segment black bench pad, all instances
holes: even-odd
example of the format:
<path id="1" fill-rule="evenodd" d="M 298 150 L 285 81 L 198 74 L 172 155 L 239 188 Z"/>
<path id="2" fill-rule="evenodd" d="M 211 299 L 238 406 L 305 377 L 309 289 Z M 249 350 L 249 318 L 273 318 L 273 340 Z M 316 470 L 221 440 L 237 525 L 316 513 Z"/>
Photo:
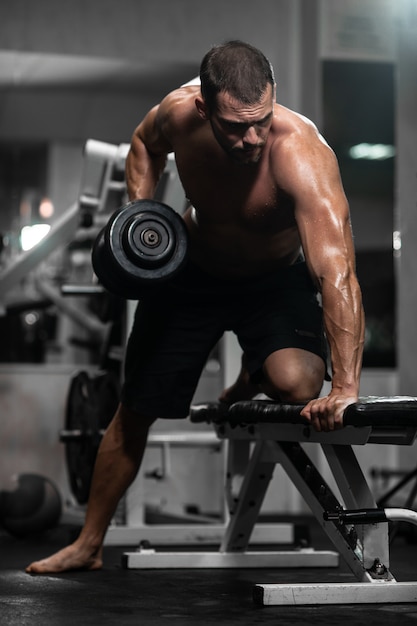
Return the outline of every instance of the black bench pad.
<path id="1" fill-rule="evenodd" d="M 228 406 L 218 402 L 198 404 L 191 407 L 190 418 L 192 422 L 225 423 L 233 424 L 268 423 L 309 424 L 300 414 L 304 406 L 299 404 L 281 404 L 274 401 L 261 399 L 259 400 L 241 401 Z M 417 397 L 403 396 L 383 397 L 370 396 L 361 398 L 355 403 L 348 406 L 344 414 L 344 426 L 371 426 L 377 428 L 399 428 L 417 427 Z"/>

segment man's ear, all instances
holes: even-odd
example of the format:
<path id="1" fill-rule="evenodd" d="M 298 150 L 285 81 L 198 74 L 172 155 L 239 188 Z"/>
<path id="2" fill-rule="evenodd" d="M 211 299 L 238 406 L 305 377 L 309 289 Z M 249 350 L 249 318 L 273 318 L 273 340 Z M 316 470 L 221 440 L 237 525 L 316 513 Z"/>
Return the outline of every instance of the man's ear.
<path id="1" fill-rule="evenodd" d="M 209 119 L 208 110 L 205 102 L 202 98 L 198 97 L 195 99 L 195 103 L 198 113 L 203 120 L 207 120 Z"/>

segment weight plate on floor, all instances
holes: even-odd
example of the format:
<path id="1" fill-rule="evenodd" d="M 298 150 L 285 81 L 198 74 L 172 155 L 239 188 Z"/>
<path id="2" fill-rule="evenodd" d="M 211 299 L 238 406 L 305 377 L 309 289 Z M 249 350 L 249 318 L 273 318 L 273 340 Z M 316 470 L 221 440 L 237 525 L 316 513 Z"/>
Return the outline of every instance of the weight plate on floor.
<path id="1" fill-rule="evenodd" d="M 66 464 L 71 490 L 78 503 L 85 504 L 88 499 L 93 471 L 98 449 L 103 432 L 113 417 L 119 402 L 119 384 L 116 375 L 111 372 L 100 372 L 94 375 L 81 371 L 75 375 L 71 381 L 67 397 L 65 424 L 65 429 L 61 434 L 61 439 L 65 444 Z"/>

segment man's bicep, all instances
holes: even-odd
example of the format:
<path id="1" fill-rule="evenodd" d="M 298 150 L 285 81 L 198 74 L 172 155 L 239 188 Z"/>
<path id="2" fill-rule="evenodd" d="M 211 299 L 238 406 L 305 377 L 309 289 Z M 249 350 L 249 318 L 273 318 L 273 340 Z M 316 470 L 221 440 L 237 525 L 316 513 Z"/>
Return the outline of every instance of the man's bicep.
<path id="1" fill-rule="evenodd" d="M 320 284 L 323 277 L 342 265 L 350 265 L 353 261 L 353 244 L 348 203 L 343 188 L 337 166 L 327 163 L 322 172 L 309 172 L 307 179 L 299 191 L 295 193 L 295 215 L 306 260 L 311 272 Z"/>
<path id="2" fill-rule="evenodd" d="M 167 154 L 170 152 L 170 146 L 166 142 L 160 132 L 156 120 L 157 106 L 146 115 L 144 119 L 135 130 L 132 138 L 129 151 L 126 159 L 125 172 L 128 194 L 130 200 L 149 198 L 153 197 L 156 187 L 166 163 Z"/>

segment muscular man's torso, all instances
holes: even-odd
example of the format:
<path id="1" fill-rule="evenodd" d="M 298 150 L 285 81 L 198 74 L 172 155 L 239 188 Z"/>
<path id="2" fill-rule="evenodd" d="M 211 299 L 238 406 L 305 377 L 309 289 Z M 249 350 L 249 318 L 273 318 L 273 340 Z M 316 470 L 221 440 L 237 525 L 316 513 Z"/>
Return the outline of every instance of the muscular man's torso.
<path id="1" fill-rule="evenodd" d="M 190 254 L 192 259 L 207 272 L 223 277 L 254 276 L 294 262 L 300 251 L 300 242 L 295 220 L 293 199 L 276 183 L 271 166 L 273 144 L 276 139 L 276 130 L 273 125 L 259 162 L 247 164 L 237 163 L 226 153 L 213 136 L 209 123 L 202 121 L 190 111 L 192 121 L 183 125 L 171 140 L 175 155 L 178 171 L 190 206 L 184 216 L 190 235 Z"/>

